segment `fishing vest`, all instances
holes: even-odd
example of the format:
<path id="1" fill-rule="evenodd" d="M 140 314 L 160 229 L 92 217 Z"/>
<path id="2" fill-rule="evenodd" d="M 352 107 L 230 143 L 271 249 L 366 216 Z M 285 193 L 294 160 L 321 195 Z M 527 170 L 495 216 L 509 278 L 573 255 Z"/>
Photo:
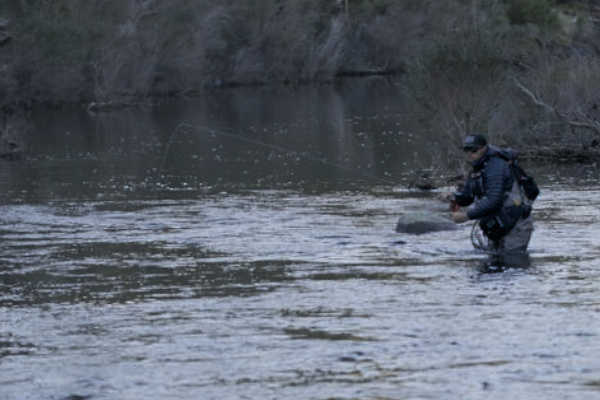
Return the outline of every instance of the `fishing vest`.
<path id="1" fill-rule="evenodd" d="M 505 190 L 503 194 L 504 197 L 502 206 L 499 211 L 489 216 L 481 218 L 479 222 L 481 228 L 488 238 L 494 240 L 498 240 L 510 232 L 520 218 L 527 218 L 531 211 L 531 205 L 527 203 L 527 198 L 524 194 L 521 186 L 511 167 L 510 163 L 492 147 L 492 152 L 484 162 L 483 167 L 477 171 L 472 173 L 470 177 L 474 180 L 473 195 L 479 201 L 485 194 L 484 170 L 487 166 L 488 158 L 498 157 L 504 160 L 507 164 L 512 182 L 510 190 Z"/>

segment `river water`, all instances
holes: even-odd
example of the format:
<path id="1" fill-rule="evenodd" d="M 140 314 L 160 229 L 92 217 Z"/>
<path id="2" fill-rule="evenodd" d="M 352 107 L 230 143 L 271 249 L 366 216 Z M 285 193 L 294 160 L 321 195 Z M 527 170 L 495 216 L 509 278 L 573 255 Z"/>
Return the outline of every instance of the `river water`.
<path id="1" fill-rule="evenodd" d="M 497 272 L 493 260 L 471 248 L 469 223 L 457 230 L 411 235 L 394 232 L 398 216 L 418 212 L 445 213 L 435 198 L 436 192 L 408 188 L 414 173 L 442 174 L 446 150 L 435 134 L 414 134 L 392 91 L 384 86 L 367 97 L 357 89 L 324 88 L 223 90 L 202 98 L 93 116 L 79 110 L 37 112 L 28 156 L 22 161 L 0 163 L 0 399 L 507 399 L 595 399 L 600 397 L 600 283 L 599 254 L 600 187 L 596 165 L 566 166 L 530 165 L 543 191 L 535 206 L 536 228 L 527 258 Z"/>

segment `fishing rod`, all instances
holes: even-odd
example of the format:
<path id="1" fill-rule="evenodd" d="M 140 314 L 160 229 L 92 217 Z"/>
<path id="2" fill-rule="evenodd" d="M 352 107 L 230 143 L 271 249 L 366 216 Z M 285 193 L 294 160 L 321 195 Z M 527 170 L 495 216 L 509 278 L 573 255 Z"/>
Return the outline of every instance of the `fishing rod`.
<path id="1" fill-rule="evenodd" d="M 162 171 L 166 162 L 170 148 L 176 136 L 181 132 L 205 132 L 215 136 L 219 136 L 231 138 L 257 146 L 270 149 L 281 153 L 294 154 L 298 156 L 349 172 L 373 179 L 382 183 L 390 185 L 398 184 L 397 182 L 382 177 L 376 176 L 369 172 L 348 167 L 338 163 L 333 162 L 325 158 L 314 155 L 309 152 L 299 152 L 283 146 L 268 143 L 246 137 L 240 134 L 231 133 L 221 130 L 204 126 L 193 125 L 186 122 L 180 122 L 171 134 L 168 141 L 159 171 Z"/>

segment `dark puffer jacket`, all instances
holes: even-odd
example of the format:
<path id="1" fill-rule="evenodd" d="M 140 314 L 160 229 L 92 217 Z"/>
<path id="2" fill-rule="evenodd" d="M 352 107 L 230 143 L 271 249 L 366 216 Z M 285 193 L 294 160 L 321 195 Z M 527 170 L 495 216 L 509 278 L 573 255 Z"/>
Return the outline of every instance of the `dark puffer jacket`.
<path id="1" fill-rule="evenodd" d="M 461 206 L 468 206 L 475 202 L 474 206 L 470 208 L 467 212 L 469 219 L 480 219 L 486 217 L 492 217 L 498 214 L 502 208 L 507 195 L 511 190 L 514 182 L 510 167 L 507 161 L 498 155 L 498 150 L 492 146 L 488 146 L 486 153 L 478 160 L 473 163 L 473 169 L 463 188 L 454 194 L 457 204 Z"/>

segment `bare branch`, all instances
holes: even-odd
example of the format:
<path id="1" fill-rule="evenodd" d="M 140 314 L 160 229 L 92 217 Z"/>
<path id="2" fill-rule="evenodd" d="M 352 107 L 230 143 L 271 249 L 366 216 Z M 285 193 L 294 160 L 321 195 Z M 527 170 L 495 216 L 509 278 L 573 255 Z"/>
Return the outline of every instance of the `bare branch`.
<path id="1" fill-rule="evenodd" d="M 571 119 L 566 115 L 554 107 L 551 106 L 542 100 L 515 78 L 514 79 L 515 83 L 518 88 L 528 97 L 529 97 L 534 104 L 546 110 L 547 112 L 555 114 L 562 121 L 570 126 L 578 128 L 588 129 L 593 131 L 600 136 L 600 123 L 591 119 L 587 118 L 583 121 L 576 119 Z"/>
<path id="2" fill-rule="evenodd" d="M 599 135 L 600 135 L 600 125 L 598 122 L 594 121 L 587 122 L 571 121 L 565 121 L 571 126 L 576 127 L 593 130 L 594 131 Z"/>
<path id="3" fill-rule="evenodd" d="M 544 102 L 530 90 L 521 83 L 515 78 L 514 79 L 515 83 L 518 88 L 526 95 L 531 99 L 534 104 L 543 108 L 547 111 L 552 113 L 556 113 L 556 111 L 553 107 L 549 105 Z"/>

